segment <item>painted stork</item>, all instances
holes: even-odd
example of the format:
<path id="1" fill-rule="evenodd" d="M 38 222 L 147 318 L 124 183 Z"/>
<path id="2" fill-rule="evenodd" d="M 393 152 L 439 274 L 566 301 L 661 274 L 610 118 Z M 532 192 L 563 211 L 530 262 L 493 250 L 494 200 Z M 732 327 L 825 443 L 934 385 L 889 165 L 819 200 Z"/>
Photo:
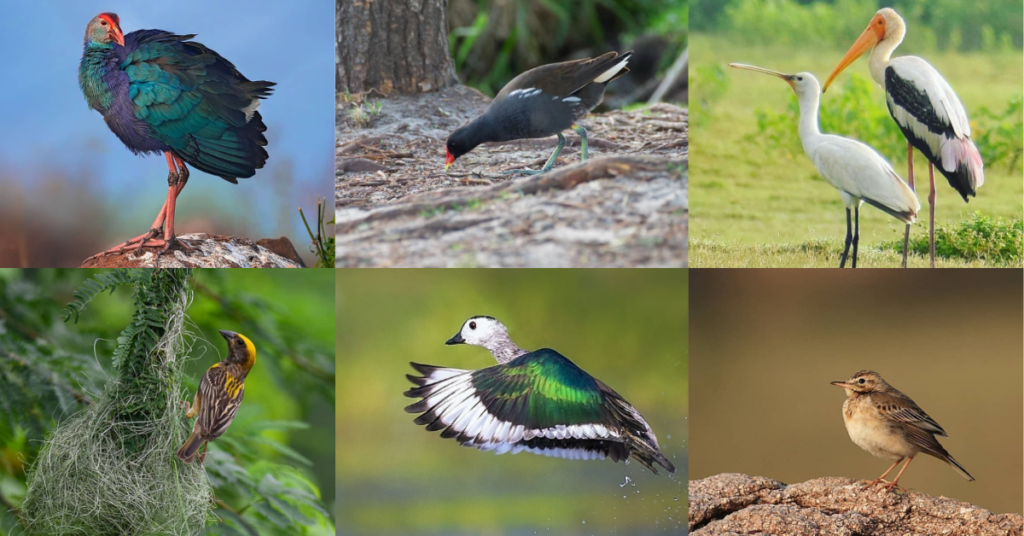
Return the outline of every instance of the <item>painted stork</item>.
<path id="1" fill-rule="evenodd" d="M 970 138 L 971 130 L 965 110 L 955 93 L 938 71 L 923 59 L 911 55 L 891 59 L 891 55 L 905 37 L 906 27 L 902 18 L 891 7 L 878 10 L 865 30 L 847 52 L 827 79 L 824 87 L 825 91 L 839 73 L 869 49 L 873 49 L 869 59 L 869 68 L 872 78 L 885 89 L 888 110 L 908 141 L 908 182 L 913 188 L 913 148 L 917 148 L 929 161 L 929 241 L 931 266 L 935 267 L 934 215 L 936 198 L 934 172 L 935 166 L 966 202 L 984 182 L 983 162 L 980 154 Z M 905 230 L 904 251 L 907 247 L 909 236 L 909 224 Z"/>
<path id="2" fill-rule="evenodd" d="M 840 136 L 820 133 L 818 122 L 818 115 L 821 90 L 818 81 L 812 74 L 805 72 L 789 75 L 749 65 L 733 63 L 729 67 L 749 70 L 779 77 L 790 85 L 798 96 L 800 114 L 799 133 L 805 153 L 828 183 L 838 189 L 846 210 L 847 231 L 844 249 L 840 262 L 840 268 L 844 268 L 852 243 L 853 251 L 851 267 L 856 268 L 859 237 L 859 208 L 864 201 L 909 225 L 915 221 L 920 204 L 914 192 L 897 174 L 886 160 L 876 151 L 864 143 Z M 854 226 L 851 234 L 851 210 L 854 210 Z M 904 249 L 904 264 L 908 252 Z"/>

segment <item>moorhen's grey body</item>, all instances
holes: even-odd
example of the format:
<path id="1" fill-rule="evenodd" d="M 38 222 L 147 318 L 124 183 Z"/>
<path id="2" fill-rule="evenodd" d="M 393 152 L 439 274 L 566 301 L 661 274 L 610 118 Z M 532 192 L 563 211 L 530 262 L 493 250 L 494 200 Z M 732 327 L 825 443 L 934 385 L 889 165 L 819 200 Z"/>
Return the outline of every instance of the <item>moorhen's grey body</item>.
<path id="1" fill-rule="evenodd" d="M 469 123 L 454 131 L 447 140 L 446 170 L 461 156 L 482 143 L 506 141 L 529 138 L 542 138 L 557 134 L 559 142 L 554 152 L 540 171 L 521 171 L 525 173 L 538 173 L 550 170 L 566 141 L 562 132 L 571 128 L 581 136 L 582 160 L 587 159 L 587 144 L 586 131 L 575 123 L 601 102 L 606 84 L 628 72 L 626 65 L 633 52 L 610 52 L 598 57 L 546 65 L 529 70 L 516 77 L 501 90 L 484 113 Z"/>

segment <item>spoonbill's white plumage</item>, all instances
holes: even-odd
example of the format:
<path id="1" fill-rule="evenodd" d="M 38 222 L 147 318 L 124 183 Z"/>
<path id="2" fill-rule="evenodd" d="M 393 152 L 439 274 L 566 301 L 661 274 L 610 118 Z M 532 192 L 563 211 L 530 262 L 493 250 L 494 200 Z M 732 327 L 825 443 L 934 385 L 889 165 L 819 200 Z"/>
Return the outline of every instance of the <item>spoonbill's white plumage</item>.
<path id="1" fill-rule="evenodd" d="M 847 233 L 840 267 L 844 267 L 852 244 L 853 252 L 851 267 L 856 267 L 857 249 L 859 238 L 859 208 L 862 202 L 866 202 L 907 224 L 914 223 L 920 204 L 914 192 L 896 173 L 888 162 L 876 151 L 862 142 L 836 135 L 820 133 L 818 122 L 818 114 L 821 90 L 817 79 L 810 73 L 785 74 L 754 66 L 732 63 L 731 67 L 759 72 L 779 77 L 790 85 L 798 96 L 800 112 L 799 133 L 804 151 L 827 182 L 838 190 L 846 208 L 847 222 Z M 851 211 L 853 211 L 853 225 L 851 230 Z"/>
<path id="2" fill-rule="evenodd" d="M 867 51 L 872 50 L 869 60 L 869 68 L 872 78 L 885 89 L 888 110 L 908 141 L 908 182 L 913 188 L 913 148 L 917 148 L 929 160 L 929 236 L 931 264 L 934 268 L 934 212 L 935 202 L 934 167 L 941 173 L 966 202 L 984 182 L 984 168 L 981 155 L 971 140 L 971 130 L 965 109 L 950 86 L 934 67 L 920 57 L 908 56 L 891 58 L 892 53 L 905 38 L 906 26 L 902 18 L 892 8 L 883 8 L 877 12 L 865 30 L 840 61 L 825 82 L 825 91 L 839 73 Z M 909 225 L 905 237 L 905 250 L 909 234 Z"/>

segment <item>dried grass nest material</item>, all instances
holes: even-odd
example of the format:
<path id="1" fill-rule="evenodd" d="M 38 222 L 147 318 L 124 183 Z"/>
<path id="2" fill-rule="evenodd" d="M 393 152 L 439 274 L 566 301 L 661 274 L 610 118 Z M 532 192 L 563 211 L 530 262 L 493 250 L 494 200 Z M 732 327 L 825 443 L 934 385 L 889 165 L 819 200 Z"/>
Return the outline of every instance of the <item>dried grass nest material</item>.
<path id="1" fill-rule="evenodd" d="M 95 403 L 63 422 L 45 442 L 28 477 L 28 488 L 23 509 L 32 534 L 72 536 L 140 535 L 201 535 L 211 512 L 211 488 L 201 464 L 181 464 L 173 453 L 188 435 L 181 404 L 186 394 L 180 382 L 183 357 L 189 355 L 192 337 L 183 331 L 188 296 L 184 292 L 170 320 L 165 335 L 154 350 L 161 356 L 158 366 L 170 393 L 160 418 L 145 422 L 124 422 L 114 418 L 117 412 L 136 401 L 115 397 L 121 380 L 111 380 Z M 138 452 L 126 455 L 123 438 L 146 438 Z"/>

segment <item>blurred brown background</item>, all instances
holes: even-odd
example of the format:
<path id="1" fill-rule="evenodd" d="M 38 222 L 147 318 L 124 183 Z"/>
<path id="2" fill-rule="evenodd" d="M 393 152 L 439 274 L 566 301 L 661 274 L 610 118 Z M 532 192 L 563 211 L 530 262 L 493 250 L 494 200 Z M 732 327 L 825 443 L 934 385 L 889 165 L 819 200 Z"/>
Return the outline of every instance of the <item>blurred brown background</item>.
<path id="1" fill-rule="evenodd" d="M 1024 422 L 1022 278 L 1021 270 L 997 270 L 981 276 L 970 270 L 916 272 L 885 270 L 850 273 L 831 270 L 697 270 L 691 272 L 690 389 L 691 422 L 690 479 L 698 479 L 724 472 L 740 472 L 794 483 L 828 475 L 873 480 L 892 463 L 869 455 L 849 439 L 840 413 L 846 394 L 828 382 L 845 379 L 861 369 L 875 369 L 891 384 L 909 396 L 944 427 L 950 436 L 939 440 L 978 480 L 968 483 L 948 465 L 930 456 L 918 456 L 900 480 L 901 486 L 937 496 L 943 495 L 976 504 L 998 513 L 1021 512 Z"/>

